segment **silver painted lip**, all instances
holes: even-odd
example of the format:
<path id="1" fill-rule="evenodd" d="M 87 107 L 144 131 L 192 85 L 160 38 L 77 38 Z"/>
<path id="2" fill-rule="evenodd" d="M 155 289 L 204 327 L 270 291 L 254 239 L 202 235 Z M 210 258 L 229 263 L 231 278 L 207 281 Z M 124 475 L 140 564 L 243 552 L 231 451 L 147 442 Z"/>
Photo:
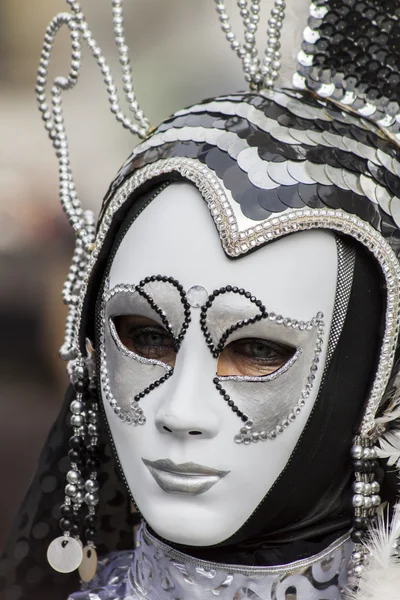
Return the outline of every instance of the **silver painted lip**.
<path id="1" fill-rule="evenodd" d="M 161 459 L 156 461 L 152 461 L 142 458 L 143 462 L 155 480 L 162 490 L 168 493 L 176 493 L 194 495 L 202 494 L 213 486 L 221 479 L 227 475 L 231 471 L 221 471 L 191 462 L 179 464 L 175 464 L 169 459 Z"/>

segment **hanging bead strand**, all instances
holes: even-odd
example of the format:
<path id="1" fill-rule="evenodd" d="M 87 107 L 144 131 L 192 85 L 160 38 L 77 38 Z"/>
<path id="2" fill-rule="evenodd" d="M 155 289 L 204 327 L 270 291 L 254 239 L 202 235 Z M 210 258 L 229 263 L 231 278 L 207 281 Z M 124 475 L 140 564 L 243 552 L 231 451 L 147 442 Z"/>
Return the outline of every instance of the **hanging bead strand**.
<path id="1" fill-rule="evenodd" d="M 122 71 L 124 90 L 128 104 L 136 122 L 134 122 L 123 113 L 119 103 L 117 89 L 106 61 L 90 30 L 81 10 L 80 3 L 74 0 L 67 0 L 72 13 L 60 13 L 51 22 L 46 30 L 37 77 L 36 94 L 39 109 L 56 153 L 59 165 L 59 194 L 62 207 L 76 236 L 76 244 L 72 264 L 63 289 L 63 300 L 69 311 L 66 325 L 64 342 L 60 350 L 60 355 L 63 360 L 71 360 L 79 354 L 76 341 L 76 307 L 78 303 L 79 291 L 95 237 L 94 214 L 90 211 L 83 211 L 75 186 L 70 161 L 68 140 L 65 127 L 62 103 L 62 92 L 73 88 L 78 80 L 81 63 L 81 39 L 86 41 L 102 72 L 107 91 L 111 111 L 119 122 L 132 133 L 136 134 L 141 138 L 147 137 L 151 127 L 139 106 L 133 89 L 131 69 L 127 46 L 125 42 L 122 0 L 113 0 L 113 23 L 115 39 L 119 50 L 119 58 Z M 71 39 L 71 65 L 67 77 L 56 77 L 50 91 L 50 106 L 47 99 L 46 92 L 50 59 L 57 34 L 62 27 L 68 27 Z"/>
<path id="2" fill-rule="evenodd" d="M 242 61 L 243 71 L 251 89 L 272 88 L 277 78 L 281 65 L 280 40 L 286 5 L 284 0 L 275 0 L 268 22 L 267 43 L 262 64 L 256 46 L 256 37 L 260 16 L 260 0 L 251 0 L 250 4 L 247 0 L 236 0 L 244 27 L 244 44 L 240 44 L 232 29 L 230 21 L 226 11 L 225 0 L 215 0 L 216 10 L 225 36 L 231 47 Z"/>
<path id="3" fill-rule="evenodd" d="M 271 15 L 268 21 L 269 27 L 267 31 L 267 45 L 265 49 L 265 54 L 262 66 L 262 71 L 265 88 L 272 88 L 278 76 L 281 65 L 280 40 L 286 5 L 284 0 L 275 0 L 274 6 L 271 11 Z"/>

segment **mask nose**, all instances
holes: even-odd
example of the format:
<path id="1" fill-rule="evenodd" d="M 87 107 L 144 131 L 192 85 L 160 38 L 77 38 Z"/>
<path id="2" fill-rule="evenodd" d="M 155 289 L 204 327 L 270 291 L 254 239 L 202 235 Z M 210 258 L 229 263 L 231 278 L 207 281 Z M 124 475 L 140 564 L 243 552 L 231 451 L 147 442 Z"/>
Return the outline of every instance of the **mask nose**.
<path id="1" fill-rule="evenodd" d="M 215 437 L 220 430 L 223 408 L 218 403 L 223 404 L 213 383 L 215 375 L 216 364 L 202 338 L 199 330 L 196 336 L 192 336 L 189 328 L 189 335 L 178 354 L 173 376 L 169 379 L 169 389 L 159 407 L 155 419 L 156 426 L 160 433 L 165 435 L 209 439 Z M 195 344 L 193 338 L 198 336 Z"/>
<path id="2" fill-rule="evenodd" d="M 155 423 L 158 430 L 161 434 L 172 435 L 182 437 L 188 436 L 209 439 L 215 437 L 218 433 L 220 429 L 220 420 L 218 416 L 218 411 L 214 411 L 208 402 L 202 402 L 202 392 L 193 390 L 182 389 L 183 385 L 177 387 L 170 398 L 165 400 L 160 407 L 156 416 Z M 214 399 L 218 402 L 218 397 Z"/>

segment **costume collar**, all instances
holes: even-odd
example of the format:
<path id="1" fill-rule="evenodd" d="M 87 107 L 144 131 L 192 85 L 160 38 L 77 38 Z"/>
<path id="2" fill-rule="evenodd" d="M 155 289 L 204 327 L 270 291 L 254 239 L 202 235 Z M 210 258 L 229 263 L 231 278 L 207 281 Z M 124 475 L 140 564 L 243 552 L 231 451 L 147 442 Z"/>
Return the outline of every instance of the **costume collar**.
<path id="1" fill-rule="evenodd" d="M 191 557 L 176 550 L 156 538 L 143 526 L 139 531 L 136 550 L 132 552 L 117 552 L 109 555 L 100 562 L 97 574 L 86 590 L 72 595 L 69 600 L 107 600 L 111 598 L 118 600 L 196 600 L 236 600 L 248 598 L 255 600 L 340 600 L 347 582 L 347 563 L 353 547 L 348 535 L 341 537 L 322 552 L 312 557 L 287 564 L 270 567 L 232 565 L 209 562 Z"/>

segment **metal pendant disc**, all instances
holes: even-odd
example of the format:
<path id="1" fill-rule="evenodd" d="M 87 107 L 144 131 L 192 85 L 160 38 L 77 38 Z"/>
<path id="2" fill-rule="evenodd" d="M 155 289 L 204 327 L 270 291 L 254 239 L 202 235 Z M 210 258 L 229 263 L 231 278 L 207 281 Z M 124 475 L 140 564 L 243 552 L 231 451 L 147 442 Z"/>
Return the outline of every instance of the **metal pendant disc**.
<path id="1" fill-rule="evenodd" d="M 86 583 L 91 581 L 96 573 L 98 561 L 97 556 L 96 549 L 92 546 L 86 546 L 83 550 L 83 558 L 81 563 L 79 567 L 79 574 L 82 581 Z"/>
<path id="2" fill-rule="evenodd" d="M 55 570 L 61 573 L 69 573 L 77 569 L 82 562 L 83 554 L 82 545 L 75 539 L 70 537 L 62 536 L 52 541 L 48 548 L 47 555 L 47 559 L 51 567 Z"/>

